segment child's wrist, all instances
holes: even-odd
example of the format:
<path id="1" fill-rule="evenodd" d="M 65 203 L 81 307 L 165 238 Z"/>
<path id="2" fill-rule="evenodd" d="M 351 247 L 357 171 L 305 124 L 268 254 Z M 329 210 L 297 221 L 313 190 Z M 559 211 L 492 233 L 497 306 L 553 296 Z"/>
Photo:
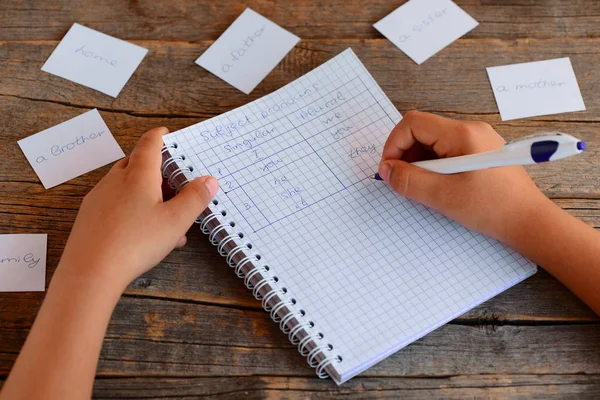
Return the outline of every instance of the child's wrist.
<path id="1" fill-rule="evenodd" d="M 515 205 L 502 225 L 502 229 L 498 236 L 498 240 L 519 252 L 526 238 L 543 234 L 543 229 L 542 219 L 547 218 L 558 207 L 541 192 L 538 192 L 528 198 L 525 202 Z"/>
<path id="2" fill-rule="evenodd" d="M 89 289 L 89 293 L 93 296 L 97 294 L 105 297 L 110 300 L 112 300 L 116 303 L 128 284 L 119 281 L 98 271 L 108 270 L 99 266 L 92 268 L 87 265 L 78 265 L 69 260 L 61 260 L 53 277 L 53 283 L 56 279 L 62 287 L 67 287 L 79 290 L 84 289 Z"/>

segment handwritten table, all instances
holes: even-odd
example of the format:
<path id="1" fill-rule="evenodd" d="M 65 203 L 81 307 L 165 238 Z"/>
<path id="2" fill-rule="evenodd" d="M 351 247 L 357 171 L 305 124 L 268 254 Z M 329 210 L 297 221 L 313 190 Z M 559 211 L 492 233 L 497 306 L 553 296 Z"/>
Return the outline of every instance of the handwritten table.
<path id="1" fill-rule="evenodd" d="M 600 229 L 600 95 L 600 3 L 594 0 L 560 1 L 456 1 L 481 24 L 472 32 L 419 67 L 370 26 L 403 1 L 286 1 L 248 0 L 245 4 L 301 37 L 302 41 L 248 97 L 194 64 L 196 59 L 245 8 L 235 1 L 103 2 L 81 0 L 75 8 L 71 1 L 40 2 L 9 0 L 0 3 L 0 139 L 3 157 L 0 163 L 0 225 L 2 233 L 48 233 L 48 282 L 52 277 L 82 198 L 110 168 L 102 168 L 45 191 L 17 146 L 17 140 L 97 107 L 126 154 L 144 131 L 161 124 L 175 131 L 244 104 L 284 85 L 351 46 L 401 112 L 418 109 L 454 118 L 488 121 L 508 140 L 540 130 L 562 130 L 576 134 L 589 143 L 589 151 L 569 161 L 528 169 L 538 186 L 562 208 Z M 565 288 L 544 271 L 423 338 L 339 388 L 329 380 L 319 380 L 202 234 L 193 228 L 187 248 L 172 252 L 160 265 L 132 283 L 117 306 L 106 335 L 93 395 L 98 398 L 189 398 L 211 396 L 226 398 L 333 397 L 341 394 L 364 398 L 393 397 L 600 397 L 600 320 Z M 501 123 L 484 67 L 570 56 L 588 111 Z M 39 70 L 74 21 L 151 50 L 120 95 L 115 99 Z M 43 299 L 44 293 L 1 294 L 0 299 L 0 387 L 10 370 Z"/>

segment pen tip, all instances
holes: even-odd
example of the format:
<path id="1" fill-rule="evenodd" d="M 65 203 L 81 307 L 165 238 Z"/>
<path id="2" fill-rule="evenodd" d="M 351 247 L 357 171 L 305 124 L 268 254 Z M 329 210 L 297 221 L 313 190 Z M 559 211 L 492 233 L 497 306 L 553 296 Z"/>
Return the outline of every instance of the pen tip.
<path id="1" fill-rule="evenodd" d="M 380 173 L 375 173 L 374 175 L 370 176 L 370 179 L 375 180 L 381 181 L 383 180 L 379 174 Z"/>

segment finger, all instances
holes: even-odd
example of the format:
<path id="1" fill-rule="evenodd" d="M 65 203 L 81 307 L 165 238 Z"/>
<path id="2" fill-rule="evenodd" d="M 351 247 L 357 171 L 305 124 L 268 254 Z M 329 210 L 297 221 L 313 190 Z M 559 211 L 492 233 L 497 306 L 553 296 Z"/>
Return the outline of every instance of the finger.
<path id="1" fill-rule="evenodd" d="M 143 135 L 138 142 L 130 155 L 129 166 L 139 168 L 153 170 L 159 170 L 162 162 L 161 151 L 163 144 L 162 136 L 170 131 L 165 127 L 158 127 L 150 130 Z"/>
<path id="2" fill-rule="evenodd" d="M 415 111 L 412 111 L 407 113 L 397 126 L 391 132 L 385 144 L 382 154 L 382 161 L 393 159 L 402 159 L 406 152 L 418 142 L 430 148 L 440 157 L 448 157 L 457 154 L 462 146 L 460 135 L 456 135 L 457 128 L 462 122 L 441 117 L 433 114 Z"/>
<path id="3" fill-rule="evenodd" d="M 185 233 L 198 216 L 204 211 L 217 192 L 219 186 L 217 180 L 213 177 L 205 176 L 196 179 L 184 186 L 182 190 L 173 198 L 162 205 L 166 208 L 171 219 L 171 225 L 180 235 Z"/>
<path id="4" fill-rule="evenodd" d="M 186 236 L 182 236 L 178 241 L 175 246 L 175 248 L 180 248 L 184 247 L 187 243 L 187 238 Z"/>
<path id="5" fill-rule="evenodd" d="M 380 175 L 392 188 L 396 192 L 401 195 L 421 203 L 438 211 L 442 209 L 445 199 L 445 194 L 449 192 L 447 189 L 453 186 L 452 176 L 439 174 L 426 170 L 400 160 L 390 160 L 383 162 L 379 170 Z"/>
<path id="6" fill-rule="evenodd" d="M 129 162 L 129 156 L 127 156 L 119 160 L 115 163 L 111 169 L 111 171 L 116 170 L 121 170 L 127 167 L 127 166 Z"/>

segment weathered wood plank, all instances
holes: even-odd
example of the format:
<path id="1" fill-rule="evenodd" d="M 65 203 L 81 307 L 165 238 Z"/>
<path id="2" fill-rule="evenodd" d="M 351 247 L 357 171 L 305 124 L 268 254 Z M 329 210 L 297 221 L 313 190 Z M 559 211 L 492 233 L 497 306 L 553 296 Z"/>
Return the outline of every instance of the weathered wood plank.
<path id="1" fill-rule="evenodd" d="M 262 374 L 267 375 L 311 376 L 313 372 L 286 338 L 270 320 L 268 314 L 257 310 L 243 310 L 182 302 L 124 297 L 119 302 L 109 326 L 100 361 L 99 374 L 115 376 L 147 375 L 158 376 L 188 376 L 207 375 L 230 376 Z M 533 326 L 449 324 L 435 331 L 367 371 L 365 376 L 434 376 L 459 375 L 467 371 L 471 374 L 486 374 L 500 371 L 507 374 L 600 374 L 600 331 L 598 323 L 583 324 L 545 325 Z M 0 313 L 0 335 L 3 344 L 0 350 L 0 376 L 8 372 L 26 336 L 34 311 L 39 305 L 39 300 L 32 297 L 28 301 L 16 297 L 2 301 L 5 305 Z"/>
<path id="2" fill-rule="evenodd" d="M 391 398 L 431 399 L 436 398 L 504 398 L 531 398 L 574 397 L 585 399 L 600 396 L 600 380 L 597 376 L 561 375 L 485 375 L 483 376 L 460 376 L 429 379 L 425 377 L 419 378 L 357 378 L 338 387 L 331 382 L 308 378 L 281 377 L 198 378 L 162 379 L 145 378 L 135 379 L 97 379 L 94 388 L 94 398 L 99 399 L 173 398 L 191 396 L 213 397 L 223 399 L 237 399 L 243 397 L 249 399 L 333 399 L 338 397 L 368 399 Z"/>
<path id="3" fill-rule="evenodd" d="M 343 397 L 364 399 L 395 398 L 428 399 L 437 398 L 495 398 L 499 396 L 506 398 L 525 398 L 577 397 L 582 399 L 600 396 L 600 380 L 597 376 L 561 375 L 486 375 L 482 376 L 460 376 L 429 379 L 425 377 L 419 378 L 357 378 L 338 387 L 333 382 L 309 378 L 280 377 L 196 378 L 162 379 L 145 378 L 137 379 L 97 379 L 94 388 L 94 398 L 101 399 L 172 398 L 190 396 L 213 397 L 223 399 L 237 399 L 243 397 L 249 399 L 326 399 Z"/>
<path id="4" fill-rule="evenodd" d="M 107 379 L 99 377 L 95 380 L 93 399 L 165 399 L 186 398 L 253 399 L 331 399 L 340 397 L 366 399 L 393 398 L 414 399 L 451 398 L 455 399 L 494 398 L 520 399 L 525 398 L 539 399 L 562 398 L 592 399 L 600 396 L 600 381 L 597 376 L 577 375 L 467 375 L 429 378 L 425 377 L 413 378 L 399 377 L 383 378 L 355 378 L 341 386 L 336 386 L 332 381 L 306 377 L 275 377 L 269 376 L 229 377 L 165 378 L 160 377 L 118 378 Z M 4 382 L 0 378 L 0 389 Z"/>
<path id="5" fill-rule="evenodd" d="M 446 325 L 369 369 L 363 376 L 436 376 L 459 375 L 467 371 L 471 374 L 491 374 L 501 372 L 507 374 L 600 374 L 600 330 L 597 325 L 536 326 L 512 326 L 482 327 L 458 325 Z M 122 338 L 110 335 L 105 339 L 98 371 L 99 375 L 116 376 L 233 376 L 248 375 L 313 376 L 314 372 L 296 350 L 288 346 L 277 347 L 258 344 L 239 346 L 231 342 L 245 336 L 249 342 L 253 339 L 263 340 L 249 332 L 236 331 L 218 337 L 210 332 L 203 332 L 194 325 L 172 316 L 173 329 L 166 329 L 160 339 L 146 337 L 145 332 L 151 324 L 133 318 L 123 322 L 134 326 Z M 16 351 L 1 349 L 0 354 L 0 374 L 6 376 L 16 357 Z M 1 328 L 3 338 L 11 347 L 23 340 L 26 332 Z M 200 336 L 216 337 L 209 345 L 197 341 Z M 197 320 L 203 319 L 199 306 L 194 315 Z M 256 315 L 254 324 L 269 323 Z M 278 333 L 271 337 L 275 342 L 284 334 Z"/>
<path id="6" fill-rule="evenodd" d="M 319 38 L 376 38 L 381 36 L 371 25 L 405 2 L 401 0 L 394 1 L 372 0 L 366 4 L 358 0 L 332 0 L 317 2 L 279 2 L 272 0 L 250 0 L 243 3 L 229 0 L 204 5 L 194 1 L 164 2 L 143 1 L 123 2 L 98 2 L 58 0 L 43 8 L 33 0 L 26 1 L 6 0 L 0 4 L 0 36 L 6 40 L 40 40 L 61 38 L 74 21 L 127 40 L 155 39 L 164 40 L 215 40 L 247 6 L 252 8 L 304 39 Z M 457 0 L 456 2 L 481 23 L 468 37 L 509 39 L 514 38 L 585 37 L 600 34 L 600 5 L 595 0 L 581 0 L 565 2 L 560 0 L 537 1 L 523 0 L 509 2 L 489 0 Z"/>
<path id="7" fill-rule="evenodd" d="M 189 116 L 204 117 L 216 115 L 242 105 L 277 89 L 319 65 L 350 46 L 354 50 L 394 103 L 402 111 L 417 109 L 470 115 L 491 114 L 493 122 L 500 122 L 497 109 L 487 76 L 485 67 L 520 62 L 570 56 L 588 111 L 536 118 L 542 121 L 599 121 L 600 99 L 596 94 L 600 81 L 600 75 L 596 73 L 596 67 L 600 62 L 600 38 L 529 40 L 473 39 L 460 39 L 443 53 L 418 66 L 385 39 L 361 40 L 344 39 L 340 40 L 323 39 L 307 40 L 293 49 L 253 92 L 247 96 L 195 64 L 194 60 L 210 45 L 212 41 L 182 42 L 137 41 L 134 42 L 151 50 L 119 96 L 115 99 L 64 79 L 43 72 L 39 69 L 56 46 L 57 41 L 0 42 L 0 74 L 3 78 L 0 94 L 42 100 L 47 100 L 85 107 L 127 112 L 144 116 Z"/>

